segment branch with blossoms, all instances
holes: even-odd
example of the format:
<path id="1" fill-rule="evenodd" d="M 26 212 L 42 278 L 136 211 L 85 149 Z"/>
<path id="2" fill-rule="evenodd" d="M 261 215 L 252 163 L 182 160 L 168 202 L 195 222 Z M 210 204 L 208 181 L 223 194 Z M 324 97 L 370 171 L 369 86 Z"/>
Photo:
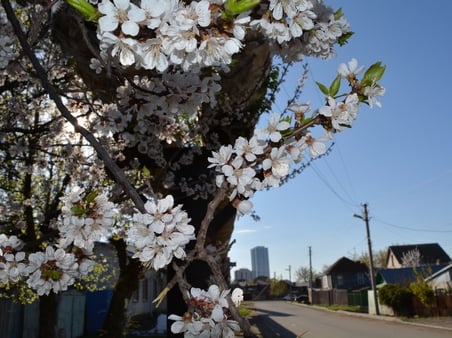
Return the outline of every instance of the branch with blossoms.
<path id="1" fill-rule="evenodd" d="M 329 86 L 317 84 L 326 97 L 325 104 L 311 113 L 310 104 L 292 102 L 288 108 L 292 115 L 272 114 L 266 127 L 257 129 L 250 138 L 238 137 L 233 144 L 222 146 L 209 157 L 209 168 L 215 171 L 217 188 L 196 234 L 188 214 L 181 205 L 176 205 L 172 194 L 161 198 L 149 197 L 144 201 L 107 152 L 87 129 L 81 127 L 60 99 L 32 51 L 7 0 L 1 0 L 24 51 L 29 57 L 43 85 L 66 119 L 88 140 L 137 207 L 129 216 L 120 214 L 117 206 L 99 191 L 88 191 L 76 186 L 61 199 L 61 215 L 57 223 L 59 238 L 42 251 L 28 254 L 23 251 L 23 243 L 15 236 L 0 235 L 0 285 L 15 284 L 22 280 L 40 295 L 64 291 L 78 279 L 92 271 L 93 263 L 90 258 L 96 241 L 114 237 L 124 238 L 133 259 L 137 259 L 146 267 L 157 271 L 172 265 L 176 274 L 156 300 L 160 302 L 170 289 L 178 285 L 188 306 L 184 315 L 170 314 L 172 333 L 183 333 L 187 337 L 199 336 L 232 337 L 240 328 L 249 334 L 249 323 L 240 316 L 236 308 L 243 297 L 240 290 L 230 291 L 215 256 L 228 252 L 230 244 L 226 243 L 211 250 L 206 245 L 207 232 L 220 204 L 227 200 L 243 215 L 249 213 L 253 207 L 250 200 L 256 191 L 278 187 L 288 175 L 291 167 L 301 162 L 324 155 L 334 134 L 352 126 L 357 116 L 359 105 L 380 106 L 379 97 L 385 93 L 379 82 L 386 68 L 378 62 L 367 69 L 361 79 L 357 77 L 364 70 L 355 59 L 339 67 L 338 74 Z M 202 0 L 189 2 L 144 0 L 138 5 L 127 0 L 103 1 L 95 6 L 83 0 L 68 0 L 69 4 L 95 24 L 101 59 L 93 61 L 92 68 L 98 74 L 107 65 L 125 69 L 131 67 L 163 73 L 157 82 L 145 77 L 136 78 L 138 85 L 132 87 L 146 92 L 137 94 L 127 86 L 119 88 L 120 98 L 129 109 L 123 113 L 114 109 L 105 128 L 107 132 L 122 135 L 132 123 L 137 134 L 148 132 L 148 121 L 156 118 L 163 129 L 152 129 L 153 136 L 168 143 L 176 141 L 176 134 L 182 135 L 178 141 L 185 145 L 195 141 L 183 133 L 191 127 L 187 122 L 195 121 L 203 104 L 209 103 L 214 109 L 219 91 L 219 70 L 226 71 L 245 43 L 246 30 L 253 30 L 266 38 L 272 46 L 272 53 L 287 62 L 298 60 L 303 55 L 331 56 L 332 44 L 343 43 L 351 34 L 341 11 L 332 12 L 321 4 L 303 0 L 287 1 L 227 0 L 223 2 Z M 183 273 L 195 259 L 208 263 L 216 283 L 205 290 L 191 287 Z M 340 93 L 342 79 L 348 80 L 350 90 Z M 196 243 L 192 251 L 186 252 L 186 245 L 195 239 Z M 323 127 L 324 135 L 315 135 L 316 127 Z M 147 153 L 149 145 L 138 144 Z M 187 91 L 190 95 L 179 95 L 178 91 Z"/>
<path id="2" fill-rule="evenodd" d="M 238 138 L 234 145 L 223 146 L 209 158 L 210 166 L 216 169 L 217 175 L 216 181 L 219 188 L 225 181 L 230 186 L 229 199 L 242 215 L 251 211 L 252 205 L 249 200 L 256 191 L 279 186 L 289 173 L 290 167 L 304 160 L 307 152 L 311 159 L 323 155 L 327 150 L 326 142 L 332 140 L 334 134 L 352 126 L 357 116 L 360 102 L 368 103 L 370 107 L 381 106 L 377 96 L 382 96 L 386 90 L 378 83 L 384 73 L 385 67 L 378 62 L 368 68 L 361 80 L 356 77 L 364 68 L 357 68 L 357 60 L 353 59 L 347 64 L 340 64 L 338 71 L 338 75 L 328 88 L 322 84 L 318 84 L 320 89 L 327 95 L 326 104 L 314 112 L 311 116 L 306 116 L 311 106 L 307 103 L 298 104 L 293 103 L 287 108 L 293 112 L 294 117 L 282 117 L 276 113 L 272 115 L 267 126 L 256 130 L 253 136 L 248 140 L 242 137 Z M 348 93 L 338 95 L 342 78 L 347 80 L 351 89 Z M 310 129 L 320 125 L 324 130 L 324 136 L 314 137 Z M 346 97 L 341 101 L 337 102 L 337 97 Z"/>

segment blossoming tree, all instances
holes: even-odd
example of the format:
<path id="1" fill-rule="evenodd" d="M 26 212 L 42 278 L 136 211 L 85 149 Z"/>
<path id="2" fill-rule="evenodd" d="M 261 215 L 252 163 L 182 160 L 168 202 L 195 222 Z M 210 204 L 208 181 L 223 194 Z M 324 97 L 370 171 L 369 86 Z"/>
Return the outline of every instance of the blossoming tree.
<path id="1" fill-rule="evenodd" d="M 0 137 L 1 174 L 0 259 L 0 286 L 12 295 L 19 293 L 40 296 L 41 316 L 50 316 L 49 325 L 40 327 L 40 337 L 54 336 L 51 314 L 55 314 L 55 295 L 85 281 L 95 268 L 93 253 L 96 242 L 110 240 L 117 252 L 120 274 L 102 335 L 106 337 L 123 337 L 124 299 L 130 297 L 143 269 L 166 270 L 168 283 L 156 301 L 167 299 L 171 334 L 189 337 L 231 337 L 241 329 L 246 337 L 251 335 L 249 323 L 239 315 L 236 307 L 243 298 L 240 289 L 230 291 L 228 286 L 229 262 L 227 258 L 235 217 L 252 212 L 251 198 L 257 191 L 278 187 L 310 161 L 326 153 L 334 134 L 351 127 L 362 103 L 377 107 L 384 89 L 379 83 L 385 68 L 379 61 L 366 69 L 354 59 L 338 67 L 338 73 L 329 86 L 318 84 L 325 97 L 325 105 L 315 108 L 299 100 L 301 84 L 284 113 L 271 112 L 272 102 L 289 66 L 307 56 L 329 58 L 335 54 L 334 47 L 345 43 L 352 34 L 341 10 L 334 10 L 318 0 L 212 0 L 190 1 L 168 0 L 66 0 L 32 2 L 1 0 L 0 25 L 1 114 Z M 269 119 L 256 129 L 257 120 L 263 115 Z"/>

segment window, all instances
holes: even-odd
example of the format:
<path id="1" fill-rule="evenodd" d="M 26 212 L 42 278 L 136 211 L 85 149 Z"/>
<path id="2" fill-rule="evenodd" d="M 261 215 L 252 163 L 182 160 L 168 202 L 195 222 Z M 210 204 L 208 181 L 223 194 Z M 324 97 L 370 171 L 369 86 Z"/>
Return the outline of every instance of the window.
<path id="1" fill-rule="evenodd" d="M 337 275 L 337 286 L 342 286 L 344 283 L 344 279 L 342 275 Z"/>
<path id="2" fill-rule="evenodd" d="M 359 272 L 358 274 L 357 272 L 357 281 L 358 285 L 364 285 L 365 283 L 364 273 L 363 272 Z"/>

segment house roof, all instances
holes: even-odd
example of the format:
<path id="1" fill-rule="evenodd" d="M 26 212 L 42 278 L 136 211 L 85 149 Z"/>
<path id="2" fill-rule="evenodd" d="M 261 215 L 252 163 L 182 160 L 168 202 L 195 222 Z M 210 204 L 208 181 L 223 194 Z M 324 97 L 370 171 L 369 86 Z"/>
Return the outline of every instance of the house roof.
<path id="1" fill-rule="evenodd" d="M 434 273 L 433 273 L 425 279 L 425 281 L 429 281 L 432 280 L 441 275 L 447 271 L 448 271 L 452 270 L 452 263 L 447 265 L 446 266 L 439 270 Z"/>
<path id="2" fill-rule="evenodd" d="M 451 262 L 451 259 L 448 255 L 442 248 L 439 244 L 435 243 L 429 243 L 425 244 L 399 245 L 390 246 L 388 249 L 388 252 L 386 260 L 387 265 L 391 251 L 394 255 L 400 264 L 401 264 L 403 255 L 410 251 L 414 250 L 418 250 L 420 254 L 421 258 L 421 265 L 430 264 L 442 264 Z"/>
<path id="3" fill-rule="evenodd" d="M 432 275 L 443 269 L 449 265 L 447 264 L 442 264 L 438 265 L 426 266 L 421 267 L 417 267 L 416 270 L 412 267 L 402 268 L 389 268 L 379 269 L 377 273 L 376 280 L 377 285 L 386 283 L 387 284 L 408 284 L 416 281 L 416 275 L 415 271 L 421 273 L 424 278 Z"/>
<path id="4" fill-rule="evenodd" d="M 364 271 L 368 271 L 368 269 L 367 265 L 363 263 L 358 261 L 354 261 L 346 257 L 343 257 L 339 259 L 327 269 L 324 273 L 325 275 L 329 275 L 333 273 L 355 272 Z"/>

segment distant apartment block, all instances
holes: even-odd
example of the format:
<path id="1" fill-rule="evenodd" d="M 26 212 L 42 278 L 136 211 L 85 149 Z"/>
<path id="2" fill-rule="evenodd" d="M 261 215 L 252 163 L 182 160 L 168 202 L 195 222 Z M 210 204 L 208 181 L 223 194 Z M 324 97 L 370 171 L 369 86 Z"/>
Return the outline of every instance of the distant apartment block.
<path id="1" fill-rule="evenodd" d="M 242 268 L 237 270 L 234 272 L 234 277 L 235 281 L 251 281 L 253 278 L 252 271 L 246 268 Z"/>
<path id="2" fill-rule="evenodd" d="M 252 272 L 253 278 L 262 277 L 270 277 L 269 259 L 268 254 L 268 248 L 261 246 L 257 246 L 251 250 Z"/>

